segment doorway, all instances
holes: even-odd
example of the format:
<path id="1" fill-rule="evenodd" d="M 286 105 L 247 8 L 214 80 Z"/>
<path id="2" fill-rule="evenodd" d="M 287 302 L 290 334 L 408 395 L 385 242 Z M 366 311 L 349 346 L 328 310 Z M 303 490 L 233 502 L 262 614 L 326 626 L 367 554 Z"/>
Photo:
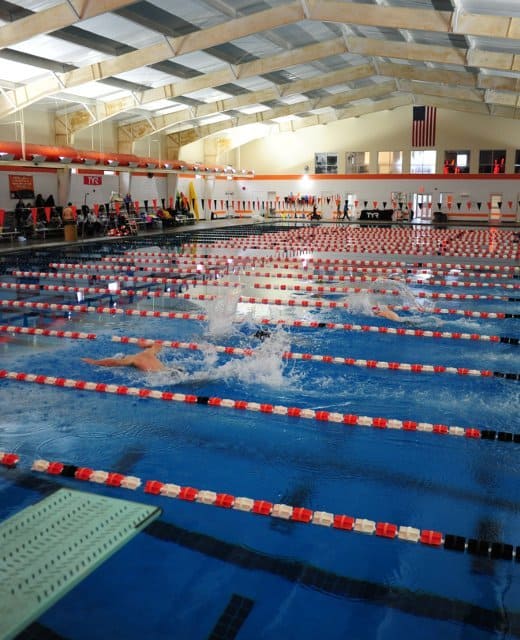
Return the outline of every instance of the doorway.
<path id="1" fill-rule="evenodd" d="M 432 195 L 427 193 L 414 193 L 412 201 L 413 213 L 413 220 L 417 222 L 431 222 L 432 218 Z"/>

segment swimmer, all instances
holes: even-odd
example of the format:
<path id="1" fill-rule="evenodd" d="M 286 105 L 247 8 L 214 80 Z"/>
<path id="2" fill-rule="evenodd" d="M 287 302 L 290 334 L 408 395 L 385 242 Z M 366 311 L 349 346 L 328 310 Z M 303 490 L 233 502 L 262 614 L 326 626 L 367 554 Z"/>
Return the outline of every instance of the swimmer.
<path id="1" fill-rule="evenodd" d="M 384 317 L 390 320 L 397 322 L 401 322 L 404 320 L 400 316 L 385 305 L 381 306 L 372 306 L 372 312 L 377 316 Z"/>
<path id="2" fill-rule="evenodd" d="M 136 354 L 126 356 L 106 358 L 102 359 L 82 358 L 83 361 L 89 364 L 94 365 L 108 367 L 133 367 L 146 372 L 155 372 L 166 371 L 169 369 L 157 358 L 157 353 L 162 349 L 162 345 L 158 343 L 154 343 Z M 140 346 L 146 345 L 146 341 L 139 341 Z"/>
<path id="3" fill-rule="evenodd" d="M 271 334 L 268 330 L 260 329 L 254 333 L 254 337 L 262 341 L 271 336 Z"/>

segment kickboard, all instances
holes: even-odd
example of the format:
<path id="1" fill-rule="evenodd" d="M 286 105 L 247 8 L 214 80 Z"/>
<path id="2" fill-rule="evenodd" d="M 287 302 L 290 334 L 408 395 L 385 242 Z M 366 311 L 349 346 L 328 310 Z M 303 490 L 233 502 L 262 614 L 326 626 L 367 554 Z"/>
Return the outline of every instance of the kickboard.
<path id="1" fill-rule="evenodd" d="M 96 568 L 161 514 L 161 509 L 154 506 L 66 489 L 59 489 L 55 493 L 16 514 L 0 524 L 0 629 L 0 639 L 6 640 L 12 639 L 28 625 L 54 604 Z"/>

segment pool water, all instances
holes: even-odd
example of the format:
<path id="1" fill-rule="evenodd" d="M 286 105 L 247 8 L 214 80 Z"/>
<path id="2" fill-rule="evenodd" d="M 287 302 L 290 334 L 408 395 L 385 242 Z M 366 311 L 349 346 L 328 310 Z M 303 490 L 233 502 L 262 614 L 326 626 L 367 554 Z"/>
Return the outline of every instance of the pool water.
<path id="1" fill-rule="evenodd" d="M 385 274 L 377 282 L 335 283 L 365 289 L 359 292 L 264 290 L 266 284 L 316 283 L 324 269 L 312 269 L 313 280 L 296 281 L 297 265 L 283 271 L 271 265 L 261 268 L 283 276 L 248 276 L 244 266 L 227 267 L 217 279 L 183 287 L 182 298 L 88 293 L 90 307 L 112 308 L 112 313 L 1 307 L 0 324 L 96 335 L 88 339 L 1 332 L 1 370 L 20 372 L 194 396 L 197 402 L 74 389 L 1 378 L 0 450 L 20 455 L 16 469 L 0 469 L 0 516 L 4 519 L 62 486 L 161 506 L 162 517 L 101 566 L 32 625 L 48 637 L 82 638 L 353 638 L 363 640 L 395 638 L 512 638 L 520 635 L 520 522 L 518 442 L 519 425 L 518 301 L 516 272 L 492 288 L 452 288 L 454 293 L 493 294 L 504 299 L 439 300 L 419 297 L 420 293 L 447 292 L 448 286 L 398 281 L 399 296 L 367 290 L 391 288 Z M 517 558 L 501 559 L 447 548 L 223 508 L 144 492 L 148 479 L 364 520 L 513 545 Z M 164 346 L 160 358 L 171 370 L 147 374 L 134 369 L 95 367 L 80 360 L 135 353 L 139 348 L 126 338 L 176 341 L 182 348 Z M 30 470 L 36 458 L 135 476 L 144 482 L 135 492 Z M 337 415 L 379 417 L 399 424 L 409 421 L 503 434 L 501 438 L 476 438 L 400 428 L 378 428 L 336 420 Z M 46 272 L 45 263 L 83 263 L 69 272 L 84 273 L 108 254 L 124 256 L 124 245 L 72 256 L 52 252 L 16 267 Z M 78 293 L 1 289 L 0 299 L 75 304 Z M 398 311 L 407 322 L 396 323 L 372 314 L 374 304 L 412 305 L 412 310 Z M 447 337 L 403 335 L 366 330 L 367 326 L 443 332 Z M 389 369 L 387 363 L 437 365 L 455 369 L 437 372 Z M 186 318 L 129 316 L 119 310 L 185 312 Z M 2 281 L 21 284 L 35 281 L 35 276 L 14 277 L 6 263 Z M 438 309 L 486 311 L 492 318 L 439 313 Z M 80 278 L 62 281 L 41 276 L 36 283 L 87 286 Z M 209 398 L 246 401 L 243 410 L 208 402 Z M 150 253 L 171 251 L 167 238 L 156 247 L 136 247 Z M 287 414 L 287 408 L 309 409 L 298 418 Z M 471 276 L 452 273 L 451 282 L 467 281 Z M 207 245 L 205 255 L 220 255 L 223 250 Z M 249 301 L 252 297 L 278 299 L 279 303 Z M 508 341 L 488 341 L 484 336 L 507 336 Z M 150 291 L 164 292 L 165 286 L 146 284 Z M 447 334 L 479 335 L 479 339 L 451 337 Z M 456 369 L 468 369 L 477 373 L 462 376 Z M 258 405 L 286 408 L 265 411 Z M 287 304 L 305 299 L 307 306 Z M 481 371 L 510 375 L 480 375 Z"/>

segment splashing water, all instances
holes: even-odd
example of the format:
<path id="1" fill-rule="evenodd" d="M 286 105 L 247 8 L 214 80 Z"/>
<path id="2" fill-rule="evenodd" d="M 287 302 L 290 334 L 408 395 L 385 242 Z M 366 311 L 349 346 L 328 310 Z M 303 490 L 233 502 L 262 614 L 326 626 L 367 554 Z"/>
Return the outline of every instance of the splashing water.
<path id="1" fill-rule="evenodd" d="M 235 287 L 231 289 L 225 288 L 217 288 L 217 293 L 215 299 L 209 302 L 207 306 L 207 331 L 208 335 L 216 337 L 224 336 L 228 335 L 234 331 L 233 324 L 237 314 L 237 309 L 238 303 L 241 293 L 241 287 Z"/>

